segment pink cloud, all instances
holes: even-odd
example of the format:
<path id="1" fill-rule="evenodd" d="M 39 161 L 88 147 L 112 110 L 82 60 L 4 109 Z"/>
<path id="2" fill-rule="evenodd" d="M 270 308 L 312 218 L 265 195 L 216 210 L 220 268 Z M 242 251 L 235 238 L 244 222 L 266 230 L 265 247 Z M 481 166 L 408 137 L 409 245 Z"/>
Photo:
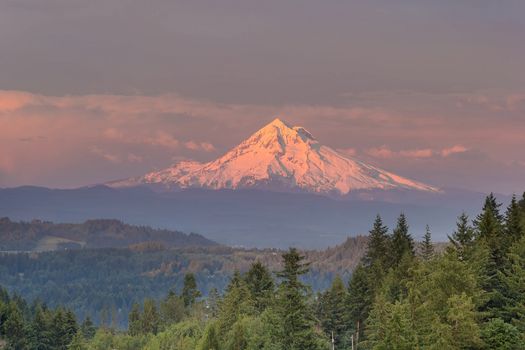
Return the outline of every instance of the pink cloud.
<path id="1" fill-rule="evenodd" d="M 395 151 L 385 146 L 374 148 L 369 148 L 365 153 L 375 158 L 385 159 L 398 158 L 407 158 L 420 159 L 436 157 L 447 157 L 453 154 L 462 153 L 467 151 L 468 149 L 461 145 L 454 145 L 454 146 L 438 150 L 433 150 L 429 148 L 421 149 L 409 149 L 405 150 Z"/>
<path id="2" fill-rule="evenodd" d="M 152 145 L 165 147 L 171 149 L 176 149 L 178 148 L 180 144 L 179 140 L 175 139 L 173 136 L 168 133 L 164 131 L 158 131 L 155 137 L 150 138 L 145 141 Z"/>
<path id="3" fill-rule="evenodd" d="M 382 147 L 375 148 L 371 148 L 366 151 L 367 154 L 373 157 L 378 158 L 385 158 L 383 159 L 393 158 L 396 154 L 395 152 L 385 146 L 380 146 Z"/>
<path id="4" fill-rule="evenodd" d="M 443 157 L 447 157 L 453 154 L 462 153 L 463 153 L 469 150 L 465 147 L 461 145 L 455 145 L 449 148 L 442 149 L 441 152 L 440 152 Z"/>
<path id="5" fill-rule="evenodd" d="M 185 143 L 185 147 L 191 150 L 208 152 L 212 152 L 216 150 L 212 143 L 205 142 L 204 142 L 189 141 Z"/>
<path id="6" fill-rule="evenodd" d="M 433 156 L 435 152 L 430 149 L 416 149 L 414 150 L 404 150 L 399 152 L 400 156 L 411 158 L 429 158 Z"/>

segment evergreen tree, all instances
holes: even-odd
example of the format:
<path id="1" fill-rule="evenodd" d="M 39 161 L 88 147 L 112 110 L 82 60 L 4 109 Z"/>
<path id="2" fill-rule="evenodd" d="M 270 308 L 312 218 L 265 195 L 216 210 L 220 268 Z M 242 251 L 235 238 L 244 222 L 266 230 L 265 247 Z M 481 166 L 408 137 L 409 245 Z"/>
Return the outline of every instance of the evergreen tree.
<path id="1" fill-rule="evenodd" d="M 456 231 L 451 235 L 453 236 L 448 236 L 449 240 L 452 244 L 453 248 L 457 251 L 458 257 L 462 260 L 468 259 L 469 255 L 471 249 L 474 244 L 474 239 L 475 235 L 474 230 L 469 224 L 469 218 L 467 214 L 463 212 L 458 218 L 456 225 L 457 226 Z"/>
<path id="2" fill-rule="evenodd" d="M 64 342 L 66 345 L 70 343 L 73 338 L 78 332 L 79 328 L 76 320 L 76 316 L 74 314 L 71 310 L 67 310 L 65 311 L 64 320 Z"/>
<path id="3" fill-rule="evenodd" d="M 235 272 L 226 290 L 226 293 L 220 305 L 220 309 L 218 321 L 218 328 L 220 336 L 225 336 L 238 319 L 243 315 L 248 315 L 253 313 L 253 301 L 249 290 L 244 279 L 243 279 L 238 271 Z"/>
<path id="4" fill-rule="evenodd" d="M 508 255 L 509 263 L 507 268 L 500 273 L 500 278 L 503 284 L 503 288 L 505 297 L 505 304 L 501 315 L 504 321 L 514 323 L 521 332 L 525 333 L 525 237 L 523 237 L 511 247 Z"/>
<path id="5" fill-rule="evenodd" d="M 71 343 L 67 346 L 68 350 L 87 350 L 86 342 L 81 331 L 75 334 L 75 335 L 72 339 Z"/>
<path id="6" fill-rule="evenodd" d="M 51 331 L 53 342 L 53 349 L 66 349 L 71 339 L 69 337 L 68 328 L 66 324 L 66 315 L 64 310 L 60 307 L 55 310 L 51 327 Z"/>
<path id="7" fill-rule="evenodd" d="M 134 336 L 142 333 L 142 326 L 141 315 L 140 306 L 138 303 L 134 303 L 128 317 L 128 331 L 130 335 Z"/>
<path id="8" fill-rule="evenodd" d="M 381 267 L 385 267 L 387 263 L 386 259 L 389 253 L 389 243 L 388 228 L 384 225 L 380 215 L 377 215 L 372 228 L 369 232 L 369 237 L 367 246 L 367 250 L 366 254 L 364 258 L 364 266 L 371 266 L 377 264 Z"/>
<path id="9" fill-rule="evenodd" d="M 513 195 L 511 202 L 508 207 L 505 216 L 505 222 L 504 226 L 507 246 L 509 246 L 513 243 L 517 241 L 523 236 L 525 235 L 525 230 L 522 224 L 522 214 L 521 209 L 518 203 L 515 195 Z"/>
<path id="10" fill-rule="evenodd" d="M 491 249 L 496 249 L 500 244 L 499 240 L 501 236 L 503 223 L 503 216 L 500 214 L 499 209 L 502 203 L 498 203 L 493 193 L 492 193 L 486 198 L 481 212 L 474 221 L 474 226 L 476 230 L 477 238 L 485 240 Z"/>
<path id="11" fill-rule="evenodd" d="M 145 299 L 144 304 L 144 308 L 143 313 L 141 318 L 141 322 L 142 328 L 141 326 L 142 333 L 146 334 L 151 333 L 156 334 L 158 330 L 159 324 L 159 317 L 156 305 L 154 300 L 150 299 Z"/>
<path id="12" fill-rule="evenodd" d="M 409 232 L 409 228 L 406 217 L 403 213 L 398 217 L 397 225 L 393 232 L 391 243 L 391 247 L 392 261 L 394 267 L 399 265 L 399 264 L 405 255 L 413 256 L 415 255 L 413 238 Z"/>
<path id="13" fill-rule="evenodd" d="M 421 256 L 424 260 L 428 261 L 429 260 L 433 257 L 434 253 L 434 248 L 431 237 L 431 232 L 429 227 L 427 224 L 426 229 L 426 231 L 424 237 L 424 238 L 420 245 Z"/>
<path id="14" fill-rule="evenodd" d="M 343 342 L 347 328 L 347 318 L 346 311 L 347 293 L 342 279 L 338 276 L 336 276 L 330 288 L 320 297 L 320 301 L 323 305 L 322 310 L 319 316 L 320 316 L 321 325 L 326 335 L 330 338 L 333 333 L 336 347 L 341 346 Z"/>
<path id="15" fill-rule="evenodd" d="M 40 305 L 35 308 L 35 314 L 31 323 L 30 332 L 30 348 L 37 350 L 49 350 L 53 348 L 53 341 L 51 331 L 51 327 L 52 321 L 50 313 L 48 310 Z"/>
<path id="16" fill-rule="evenodd" d="M 365 328 L 365 321 L 367 320 L 373 301 L 374 295 L 366 268 L 363 265 L 359 265 L 353 272 L 348 287 L 347 299 L 348 317 L 349 318 L 348 322 L 352 330 L 356 333 L 356 337 L 362 336 Z"/>
<path id="17" fill-rule="evenodd" d="M 160 304 L 160 317 L 163 325 L 167 326 L 168 325 L 182 321 L 185 315 L 185 308 L 183 300 L 172 291 L 170 291 L 167 296 Z"/>
<path id="18" fill-rule="evenodd" d="M 88 315 L 82 324 L 81 324 L 80 330 L 81 329 L 83 339 L 89 340 L 93 338 L 96 332 L 96 328 L 93 323 L 90 317 Z"/>
<path id="19" fill-rule="evenodd" d="M 245 280 L 253 301 L 255 309 L 259 312 L 264 311 L 267 307 L 271 305 L 274 294 L 274 281 L 268 269 L 260 262 L 255 262 L 245 276 Z"/>
<path id="20" fill-rule="evenodd" d="M 15 350 L 25 350 L 27 344 L 26 331 L 23 316 L 17 304 L 13 299 L 7 304 L 6 313 L 6 318 L 3 324 L 3 333 L 7 340 L 9 348 Z"/>
<path id="21" fill-rule="evenodd" d="M 494 318 L 487 322 L 482 329 L 482 338 L 488 349 L 495 350 L 521 350 L 525 349 L 525 342 L 522 335 L 520 333 L 513 325 L 509 324 L 498 318 Z"/>
<path id="22" fill-rule="evenodd" d="M 282 321 L 283 331 L 282 348 L 290 350 L 308 350 L 317 348 L 317 343 L 313 327 L 313 317 L 312 312 L 307 304 L 306 299 L 307 287 L 300 280 L 300 276 L 308 272 L 310 265 L 304 262 L 304 256 L 301 256 L 295 248 L 290 248 L 289 251 L 283 254 L 283 269 L 277 274 L 281 281 L 279 287 L 277 304 L 280 317 Z"/>
<path id="23" fill-rule="evenodd" d="M 197 287 L 195 276 L 193 273 L 187 273 L 184 278 L 184 281 L 182 293 L 182 297 L 185 307 L 191 307 L 195 302 L 197 298 L 201 296 L 201 294 Z"/>
<path id="24" fill-rule="evenodd" d="M 221 350 L 217 327 L 215 322 L 210 322 L 207 326 L 205 330 L 204 334 L 199 343 L 196 350 Z"/>
<path id="25" fill-rule="evenodd" d="M 508 249 L 507 244 L 508 240 L 505 234 L 503 223 L 503 217 L 499 211 L 501 204 L 497 202 L 495 196 L 491 193 L 486 199 L 481 213 L 479 214 L 474 222 L 474 226 L 476 231 L 477 239 L 487 246 L 489 253 L 488 259 L 486 261 L 486 265 L 483 270 L 485 277 L 483 288 L 487 293 L 487 300 L 485 304 L 481 306 L 480 310 L 486 312 L 487 317 L 493 318 L 501 316 L 500 311 L 503 307 L 504 301 L 504 287 L 500 279 L 501 273 L 506 268 L 506 254 Z"/>
<path id="26" fill-rule="evenodd" d="M 209 291 L 208 296 L 207 303 L 211 318 L 216 318 L 219 314 L 221 298 L 219 293 L 217 289 L 213 288 Z"/>

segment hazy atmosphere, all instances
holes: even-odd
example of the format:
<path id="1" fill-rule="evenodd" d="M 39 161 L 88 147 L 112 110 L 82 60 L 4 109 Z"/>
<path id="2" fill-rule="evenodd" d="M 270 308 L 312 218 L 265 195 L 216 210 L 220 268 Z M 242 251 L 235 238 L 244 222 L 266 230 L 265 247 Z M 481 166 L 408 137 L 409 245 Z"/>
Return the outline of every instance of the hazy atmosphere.
<path id="1" fill-rule="evenodd" d="M 432 185 L 509 193 L 520 191 L 525 172 L 525 47 L 523 43 L 525 3 L 521 1 L 356 1 L 264 1 L 153 1 L 146 3 L 131 1 L 7 1 L 0 2 L 0 90 L 0 187 L 9 187 L 29 184 L 69 188 L 138 175 L 170 165 L 182 159 L 208 161 L 219 156 L 277 116 L 291 124 L 304 126 L 322 143 L 347 154 Z"/>

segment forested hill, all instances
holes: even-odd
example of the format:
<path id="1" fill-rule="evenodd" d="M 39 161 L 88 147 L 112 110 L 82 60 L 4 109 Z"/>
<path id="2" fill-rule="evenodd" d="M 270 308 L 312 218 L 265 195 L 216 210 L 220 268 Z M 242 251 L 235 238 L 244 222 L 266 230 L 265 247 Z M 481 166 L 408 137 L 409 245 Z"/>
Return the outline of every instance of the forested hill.
<path id="1" fill-rule="evenodd" d="M 30 301 L 41 300 L 51 307 L 62 305 L 69 307 L 82 319 L 90 314 L 95 323 L 101 323 L 103 312 L 115 314 L 111 316 L 120 327 L 126 327 L 127 315 L 134 302 L 141 302 L 147 297 L 158 299 L 162 298 L 171 290 L 181 290 L 185 274 L 190 273 L 194 274 L 202 294 L 207 295 L 209 290 L 215 288 L 220 291 L 224 290 L 234 271 L 245 273 L 255 261 L 261 262 L 272 272 L 281 270 L 282 251 L 274 249 L 244 249 L 221 246 L 177 248 L 164 248 L 154 245 L 140 244 L 124 249 L 87 249 L 21 253 L 0 253 L 0 286 L 6 287 L 9 291 L 17 293 Z M 304 254 L 311 264 L 310 272 L 304 276 L 304 281 L 310 285 L 315 292 L 326 289 L 336 275 L 341 275 L 346 281 L 366 251 L 367 237 L 349 237 L 342 245 L 319 251 L 305 251 Z"/>
<path id="2" fill-rule="evenodd" d="M 7 218 L 0 218 L 0 251 L 42 251 L 62 249 L 93 248 L 119 248 L 146 242 L 153 243 L 167 247 L 193 247 L 214 246 L 218 244 L 198 234 L 193 233 L 187 234 L 177 231 L 149 228 L 151 227 L 129 225 L 117 220 L 108 219 L 88 220 L 81 224 L 63 223 L 55 223 L 47 221 L 34 220 L 30 222 L 15 222 Z"/>

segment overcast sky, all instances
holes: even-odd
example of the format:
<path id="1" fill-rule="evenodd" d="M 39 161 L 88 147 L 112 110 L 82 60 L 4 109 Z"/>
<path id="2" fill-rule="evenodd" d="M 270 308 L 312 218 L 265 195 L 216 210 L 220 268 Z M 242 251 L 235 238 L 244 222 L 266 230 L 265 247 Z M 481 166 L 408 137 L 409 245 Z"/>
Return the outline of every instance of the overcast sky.
<path id="1" fill-rule="evenodd" d="M 525 191 L 525 2 L 521 0 L 361 0 L 269 0 L 261 1 L 239 0 L 155 0 L 143 1 L 121 0 L 0 0 L 0 187 L 30 184 L 58 187 L 73 187 L 131 176 L 167 166 L 182 159 L 213 160 L 278 115 L 291 124 L 302 125 L 326 145 L 385 168 L 433 185 L 509 193 Z"/>

